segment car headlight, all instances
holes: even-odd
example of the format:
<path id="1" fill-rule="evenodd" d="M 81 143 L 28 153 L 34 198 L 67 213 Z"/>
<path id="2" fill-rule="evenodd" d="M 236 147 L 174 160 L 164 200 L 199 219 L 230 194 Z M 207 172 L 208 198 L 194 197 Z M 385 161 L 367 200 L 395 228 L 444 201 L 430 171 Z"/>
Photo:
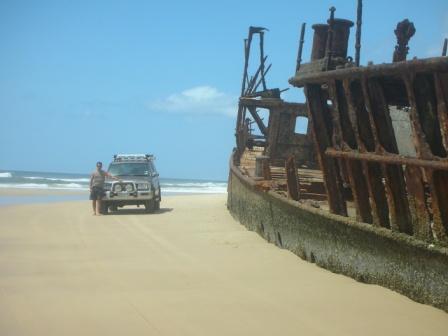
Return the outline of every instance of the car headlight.
<path id="1" fill-rule="evenodd" d="M 133 191 L 134 189 L 132 184 L 126 184 L 126 191 L 129 192 Z"/>
<path id="2" fill-rule="evenodd" d="M 149 190 L 149 183 L 140 183 L 137 185 L 137 189 L 140 190 Z"/>
<path id="3" fill-rule="evenodd" d="M 120 192 L 123 190 L 121 185 L 120 184 L 116 184 L 114 188 L 115 191 Z"/>

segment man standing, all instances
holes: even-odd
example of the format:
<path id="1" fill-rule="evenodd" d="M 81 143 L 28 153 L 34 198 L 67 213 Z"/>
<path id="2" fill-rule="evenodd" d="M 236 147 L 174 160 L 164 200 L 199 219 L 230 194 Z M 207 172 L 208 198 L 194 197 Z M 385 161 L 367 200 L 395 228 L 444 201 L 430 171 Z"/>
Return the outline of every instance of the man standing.
<path id="1" fill-rule="evenodd" d="M 96 166 L 96 170 L 91 174 L 90 185 L 90 200 L 92 200 L 93 215 L 101 215 L 101 200 L 104 195 L 104 188 L 105 178 L 108 177 L 117 180 L 121 180 L 113 176 L 107 172 L 102 169 L 102 162 L 97 162 Z"/>

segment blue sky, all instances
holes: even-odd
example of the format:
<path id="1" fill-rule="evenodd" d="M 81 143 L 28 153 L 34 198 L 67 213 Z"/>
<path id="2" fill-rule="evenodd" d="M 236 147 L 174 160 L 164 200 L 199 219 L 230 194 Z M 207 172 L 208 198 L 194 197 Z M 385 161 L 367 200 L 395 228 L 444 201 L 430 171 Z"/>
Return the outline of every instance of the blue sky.
<path id="1" fill-rule="evenodd" d="M 303 57 L 306 62 L 310 55 L 312 23 L 324 22 L 328 16 L 328 8 L 333 5 L 337 8 L 336 16 L 356 20 L 356 1 L 201 1 L 35 1 L 1 0 L 0 8 L 0 169 L 85 173 L 92 170 L 97 159 L 107 163 L 115 152 L 150 152 L 156 155 L 158 169 L 163 177 L 196 178 L 226 180 L 229 156 L 233 147 L 237 97 L 239 93 L 243 63 L 243 41 L 251 24 L 270 28 L 265 38 L 266 52 L 273 66 L 268 76 L 269 87 L 288 88 L 287 80 L 294 72 L 300 23 L 307 22 Z M 440 56 L 444 37 L 448 37 L 448 2 L 435 0 L 423 1 L 364 1 L 364 7 L 361 63 L 390 61 L 395 43 L 393 31 L 398 21 L 407 18 L 414 22 L 417 32 L 410 44 L 410 57 Z M 299 89 L 290 89 L 283 98 L 293 101 L 304 101 Z M 348 55 L 353 55 L 354 28 L 352 29 Z"/>

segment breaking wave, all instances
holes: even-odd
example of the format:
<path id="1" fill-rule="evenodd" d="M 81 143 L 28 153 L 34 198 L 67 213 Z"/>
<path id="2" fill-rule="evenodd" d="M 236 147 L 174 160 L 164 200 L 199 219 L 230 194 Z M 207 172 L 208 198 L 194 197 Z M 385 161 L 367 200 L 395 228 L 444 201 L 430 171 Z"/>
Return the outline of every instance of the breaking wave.
<path id="1" fill-rule="evenodd" d="M 91 180 L 88 178 L 51 178 L 47 177 L 31 176 L 26 176 L 25 179 L 38 180 L 58 181 L 69 182 L 88 182 Z"/>
<path id="2" fill-rule="evenodd" d="M 226 193 L 227 191 L 227 187 L 221 187 L 199 188 L 187 188 L 167 187 L 163 187 L 162 185 L 162 193 L 166 193 L 167 194 L 171 193 L 178 194 L 219 194 Z"/>
<path id="3" fill-rule="evenodd" d="M 89 183 L 90 179 L 88 175 L 57 173 L 31 172 L 12 171 L 8 172 L 0 172 L 0 188 L 41 189 L 85 190 L 89 190 Z M 161 178 L 160 181 L 162 193 L 166 195 L 173 194 L 221 194 L 227 192 L 227 182 L 185 179 L 181 179 Z"/>
<path id="4" fill-rule="evenodd" d="M 78 190 L 88 190 L 88 188 L 89 187 L 78 184 L 73 183 L 65 184 L 55 184 L 49 185 L 51 184 L 35 183 L 1 183 L 0 188 L 7 188 L 30 189 L 45 189 Z"/>

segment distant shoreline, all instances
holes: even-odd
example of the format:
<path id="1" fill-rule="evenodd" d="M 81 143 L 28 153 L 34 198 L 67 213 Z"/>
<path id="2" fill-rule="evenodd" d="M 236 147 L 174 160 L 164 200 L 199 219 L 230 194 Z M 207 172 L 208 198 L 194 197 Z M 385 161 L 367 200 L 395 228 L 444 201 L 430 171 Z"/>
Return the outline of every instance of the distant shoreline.
<path id="1" fill-rule="evenodd" d="M 48 195 L 47 193 L 59 195 L 73 195 L 73 192 L 83 195 L 89 195 L 89 183 L 90 179 L 89 175 L 62 173 L 32 172 L 17 171 L 11 170 L 8 171 L 0 170 L 0 195 L 5 194 L 8 196 L 20 194 L 21 195 L 25 194 L 35 197 L 36 193 Z M 160 179 L 162 194 L 166 195 L 181 194 L 225 194 L 227 191 L 227 181 L 202 180 L 171 178 L 167 178 L 161 177 Z M 6 190 L 16 190 L 14 191 L 4 191 Z"/>
<path id="2" fill-rule="evenodd" d="M 26 170 L 4 169 L 0 169 L 0 177 L 2 177 L 1 174 L 5 174 L 13 172 L 25 174 L 29 174 L 42 173 L 48 175 L 58 175 L 62 176 L 71 175 L 76 176 L 81 178 L 90 176 L 91 172 L 85 173 L 58 172 L 52 171 L 36 171 Z M 167 177 L 163 176 L 160 178 L 167 180 L 181 181 L 200 182 L 205 182 L 226 183 L 227 181 L 226 179 L 204 178 L 193 178 L 171 177 Z"/>

